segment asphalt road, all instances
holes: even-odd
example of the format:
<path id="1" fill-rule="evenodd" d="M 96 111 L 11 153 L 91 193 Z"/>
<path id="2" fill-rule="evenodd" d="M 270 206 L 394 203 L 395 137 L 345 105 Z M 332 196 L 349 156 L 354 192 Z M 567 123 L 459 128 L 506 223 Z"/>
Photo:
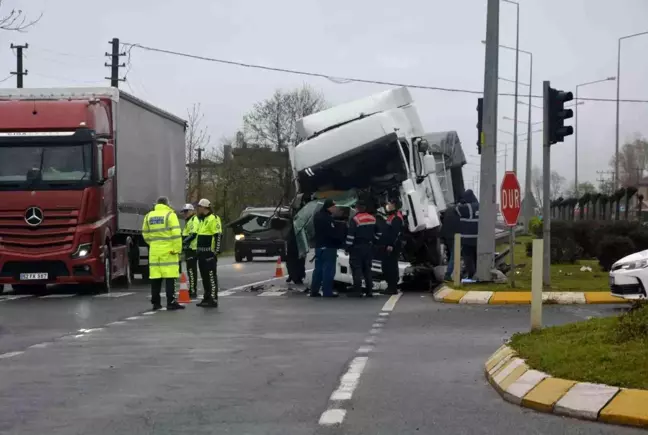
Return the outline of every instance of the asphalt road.
<path id="1" fill-rule="evenodd" d="M 239 287 L 272 277 L 273 262 L 230 265 L 223 262 L 220 270 L 222 289 L 235 288 L 223 296 L 219 310 L 205 310 L 192 305 L 182 312 L 144 313 L 149 307 L 143 287 L 135 287 L 130 295 L 111 298 L 76 296 L 56 298 L 26 298 L 0 302 L 0 434 L 40 435 L 179 434 L 282 434 L 400 434 L 444 433 L 451 434 L 637 434 L 645 432 L 535 413 L 504 402 L 487 383 L 483 375 L 483 363 L 511 333 L 528 328 L 528 308 L 445 305 L 434 302 L 429 294 L 405 294 L 400 299 L 381 296 L 371 300 L 342 298 L 332 300 L 307 298 L 299 289 L 286 288 L 280 280 L 269 282 L 275 286 L 252 292 Z M 621 312 L 619 307 L 576 307 L 549 305 L 545 310 L 546 324 L 557 324 Z"/>

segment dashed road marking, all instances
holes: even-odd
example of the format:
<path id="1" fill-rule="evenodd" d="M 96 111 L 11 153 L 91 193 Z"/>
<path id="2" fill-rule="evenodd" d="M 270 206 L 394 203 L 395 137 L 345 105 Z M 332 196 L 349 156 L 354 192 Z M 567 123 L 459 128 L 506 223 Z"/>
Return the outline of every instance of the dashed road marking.
<path id="1" fill-rule="evenodd" d="M 286 291 L 266 291 L 259 294 L 257 295 L 259 296 L 274 297 L 281 296 L 287 293 Z"/>
<path id="2" fill-rule="evenodd" d="M 10 352 L 2 354 L 0 354 L 0 359 L 5 359 L 12 358 L 12 357 L 20 355 L 24 353 L 24 351 L 13 351 L 15 352 Z"/>
<path id="3" fill-rule="evenodd" d="M 6 295 L 4 296 L 0 296 L 0 302 L 2 302 L 16 300 L 34 297 L 31 295 Z"/>
<path id="4" fill-rule="evenodd" d="M 93 297 L 97 298 L 114 298 L 123 297 L 135 294 L 134 292 L 110 292 L 112 293 L 108 293 L 100 294 Z"/>
<path id="5" fill-rule="evenodd" d="M 129 317 L 124 320 L 136 320 L 144 318 L 141 316 L 131 316 L 133 317 Z"/>
<path id="6" fill-rule="evenodd" d="M 126 324 L 128 322 L 122 321 L 113 321 L 115 322 L 111 322 L 107 324 L 107 326 L 120 325 Z"/>
<path id="7" fill-rule="evenodd" d="M 77 294 L 48 294 L 50 295 L 40 296 L 39 299 L 50 299 L 67 298 L 77 296 Z"/>
<path id="8" fill-rule="evenodd" d="M 50 343 L 46 342 L 42 343 L 40 343 L 29 346 L 28 349 L 41 349 L 46 347 L 49 346 Z"/>
<path id="9" fill-rule="evenodd" d="M 319 425 L 324 426 L 332 426 L 342 424 L 347 412 L 341 405 L 352 399 L 354 392 L 359 384 L 360 379 L 369 359 L 369 354 L 373 351 L 377 336 L 383 330 L 384 324 L 391 311 L 393 311 L 402 294 L 392 295 L 384 305 L 381 312 L 378 317 L 374 322 L 369 332 L 370 335 L 365 338 L 364 344 L 357 349 L 356 354 L 361 354 L 353 359 L 344 375 L 340 378 L 340 382 L 337 389 L 330 396 L 328 409 L 321 414 L 319 421 Z"/>

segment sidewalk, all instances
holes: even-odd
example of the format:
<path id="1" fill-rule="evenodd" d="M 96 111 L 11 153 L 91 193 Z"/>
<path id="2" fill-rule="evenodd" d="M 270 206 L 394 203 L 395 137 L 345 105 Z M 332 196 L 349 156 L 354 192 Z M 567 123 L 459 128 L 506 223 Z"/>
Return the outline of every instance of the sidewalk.
<path id="1" fill-rule="evenodd" d="M 470 290 L 459 290 L 443 285 L 434 294 L 434 299 L 439 302 L 448 303 L 471 304 L 486 304 L 497 305 L 512 304 L 519 305 L 530 304 L 531 300 L 531 291 L 503 291 L 499 292 Z M 624 299 L 613 296 L 608 292 L 543 292 L 543 302 L 546 304 L 616 304 L 629 303 Z"/>

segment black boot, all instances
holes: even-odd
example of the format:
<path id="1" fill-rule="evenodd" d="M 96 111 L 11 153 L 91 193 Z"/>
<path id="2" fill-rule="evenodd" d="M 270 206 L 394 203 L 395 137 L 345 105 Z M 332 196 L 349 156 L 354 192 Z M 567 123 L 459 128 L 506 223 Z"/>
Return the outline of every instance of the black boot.
<path id="1" fill-rule="evenodd" d="M 167 305 L 167 311 L 182 310 L 186 309 L 185 308 L 185 307 L 177 302 L 175 302 L 175 301 Z"/>

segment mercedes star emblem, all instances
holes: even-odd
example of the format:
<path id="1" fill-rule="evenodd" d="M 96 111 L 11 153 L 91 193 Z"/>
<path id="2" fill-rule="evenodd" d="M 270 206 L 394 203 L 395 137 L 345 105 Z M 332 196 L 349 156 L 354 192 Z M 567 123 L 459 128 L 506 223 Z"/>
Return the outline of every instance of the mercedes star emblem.
<path id="1" fill-rule="evenodd" d="M 43 212 L 40 208 L 36 207 L 31 207 L 26 210 L 25 215 L 25 220 L 28 225 L 33 226 L 37 226 L 41 224 L 44 218 Z"/>

